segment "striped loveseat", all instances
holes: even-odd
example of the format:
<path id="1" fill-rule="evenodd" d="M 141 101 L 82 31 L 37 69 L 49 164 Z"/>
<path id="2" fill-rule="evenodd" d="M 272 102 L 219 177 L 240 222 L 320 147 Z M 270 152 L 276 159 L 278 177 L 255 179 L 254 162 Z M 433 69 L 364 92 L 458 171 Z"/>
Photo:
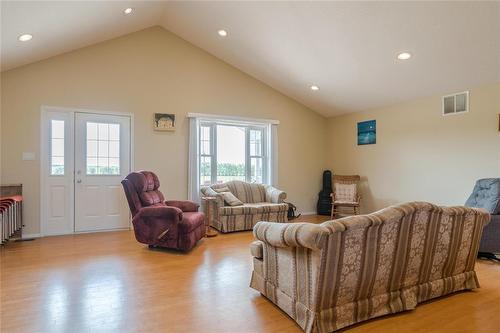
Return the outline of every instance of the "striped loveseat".
<path id="1" fill-rule="evenodd" d="M 484 210 L 461 207 L 440 208 L 429 203 L 414 202 L 386 208 L 373 214 L 349 217 L 320 224 L 297 223 L 282 225 L 273 223 L 261 222 L 254 227 L 254 235 L 259 240 L 251 244 L 254 266 L 250 285 L 290 315 L 306 332 L 330 332 L 372 318 L 415 308 L 418 303 L 458 291 L 479 288 L 474 266 L 483 227 L 489 221 L 490 215 Z"/>
<path id="2" fill-rule="evenodd" d="M 212 197 L 216 199 L 207 202 L 202 199 L 202 204 L 204 211 L 208 216 L 207 204 L 210 205 L 211 225 L 218 230 L 224 233 L 245 230 L 252 230 L 256 223 L 260 221 L 279 222 L 288 222 L 287 217 L 288 205 L 282 201 L 286 198 L 286 193 L 271 186 L 240 181 L 229 181 L 229 182 L 207 186 L 201 188 L 201 197 Z M 238 206 L 225 206 L 223 196 L 214 189 L 228 187 L 231 193 L 244 203 Z"/>

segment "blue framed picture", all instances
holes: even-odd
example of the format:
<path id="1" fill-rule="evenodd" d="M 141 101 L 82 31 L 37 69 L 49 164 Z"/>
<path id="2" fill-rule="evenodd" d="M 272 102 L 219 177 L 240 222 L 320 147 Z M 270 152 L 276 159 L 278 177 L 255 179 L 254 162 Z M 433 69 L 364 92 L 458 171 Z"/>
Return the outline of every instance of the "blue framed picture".
<path id="1" fill-rule="evenodd" d="M 357 141 L 358 139 L 358 145 L 363 145 L 376 144 L 376 120 L 368 120 L 370 121 L 358 122 L 357 126 L 358 132 Z"/>

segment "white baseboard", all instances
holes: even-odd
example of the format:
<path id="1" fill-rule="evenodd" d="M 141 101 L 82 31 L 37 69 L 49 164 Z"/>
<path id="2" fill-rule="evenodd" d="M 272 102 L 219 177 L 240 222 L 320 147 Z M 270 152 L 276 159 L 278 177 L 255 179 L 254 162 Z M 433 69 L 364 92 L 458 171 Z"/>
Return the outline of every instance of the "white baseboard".
<path id="1" fill-rule="evenodd" d="M 37 234 L 22 234 L 22 239 L 36 238 L 40 238 L 41 236 L 41 234 L 39 233 L 35 233 Z"/>
<path id="2" fill-rule="evenodd" d="M 108 232 L 123 231 L 134 230 L 130 227 L 124 227 L 126 228 L 108 229 L 93 230 L 87 231 L 76 231 L 68 233 L 64 233 L 44 234 L 46 235 L 39 234 L 35 234 L 23 236 L 23 238 L 30 238 L 28 237 L 35 238 L 39 238 L 56 236 L 75 235 L 83 234 L 96 233 L 103 233 Z"/>
<path id="3" fill-rule="evenodd" d="M 304 216 L 305 215 L 317 215 L 317 212 L 303 212 L 300 214 Z"/>

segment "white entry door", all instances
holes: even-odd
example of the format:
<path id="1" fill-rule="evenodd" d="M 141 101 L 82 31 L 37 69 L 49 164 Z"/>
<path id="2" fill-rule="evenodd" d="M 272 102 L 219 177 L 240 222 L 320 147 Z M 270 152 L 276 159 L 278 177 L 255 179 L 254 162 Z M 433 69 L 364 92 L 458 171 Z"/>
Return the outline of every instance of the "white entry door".
<path id="1" fill-rule="evenodd" d="M 108 115 L 76 112 L 75 117 L 75 172 L 74 177 L 75 197 L 75 216 L 74 223 L 76 232 L 119 229 L 129 227 L 129 215 L 126 198 L 120 182 L 130 171 L 130 148 L 131 144 L 130 133 L 130 117 L 124 116 Z"/>

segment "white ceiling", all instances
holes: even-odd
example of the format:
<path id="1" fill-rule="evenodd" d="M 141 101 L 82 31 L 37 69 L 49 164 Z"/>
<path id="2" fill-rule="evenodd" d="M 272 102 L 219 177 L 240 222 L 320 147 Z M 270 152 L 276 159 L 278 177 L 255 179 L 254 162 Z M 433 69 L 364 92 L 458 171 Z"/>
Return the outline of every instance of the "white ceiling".
<path id="1" fill-rule="evenodd" d="M 165 3 L 150 1 L 20 1 L 7 1 L 1 0 L 1 65 L 2 71 L 47 58 L 56 55 L 146 28 L 160 23 L 163 15 Z M 23 33 L 28 33 L 34 36 L 30 42 L 19 42 L 17 38 Z M 122 11 L 129 6 L 136 9 L 133 15 L 125 15 Z"/>
<path id="2" fill-rule="evenodd" d="M 324 115 L 332 115 L 384 106 L 415 98 L 464 90 L 477 85 L 500 82 L 500 2 L 291 2 L 208 2 L 118 1 L 15 2 L 2 1 L 1 26 L 1 66 L 5 70 L 158 24 Z M 414 57 L 404 62 L 396 59 L 397 52 L 410 51 Z M 32 41 L 25 43 L 17 41 L 19 34 L 30 32 L 35 36 Z M 121 11 L 128 6 L 134 7 L 134 14 L 126 16 Z M 222 28 L 229 32 L 228 37 L 222 38 L 215 33 Z M 308 88 L 313 83 L 321 89 L 315 93 Z"/>

